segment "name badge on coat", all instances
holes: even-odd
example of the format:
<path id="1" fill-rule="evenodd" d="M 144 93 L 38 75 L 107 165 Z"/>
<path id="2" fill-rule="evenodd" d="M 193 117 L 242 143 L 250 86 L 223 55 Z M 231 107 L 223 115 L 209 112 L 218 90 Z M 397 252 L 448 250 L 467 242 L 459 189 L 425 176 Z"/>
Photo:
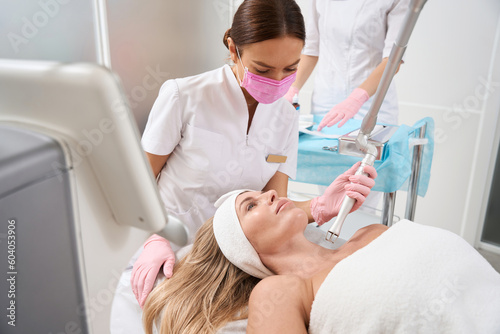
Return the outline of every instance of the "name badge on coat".
<path id="1" fill-rule="evenodd" d="M 287 156 L 277 155 L 269 154 L 266 159 L 267 162 L 270 163 L 285 163 L 287 159 Z"/>

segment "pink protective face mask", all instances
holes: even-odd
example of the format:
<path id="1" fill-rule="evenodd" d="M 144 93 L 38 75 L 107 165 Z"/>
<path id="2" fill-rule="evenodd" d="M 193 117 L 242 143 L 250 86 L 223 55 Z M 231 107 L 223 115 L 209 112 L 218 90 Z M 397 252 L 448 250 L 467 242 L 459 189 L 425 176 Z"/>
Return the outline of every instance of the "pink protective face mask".
<path id="1" fill-rule="evenodd" d="M 244 68 L 244 73 L 243 80 L 240 81 L 240 86 L 246 89 L 253 98 L 260 103 L 269 104 L 274 102 L 285 95 L 295 80 L 296 76 L 296 72 L 279 81 L 271 79 L 249 72 L 248 68 L 244 66 L 238 53 L 238 57 Z"/>

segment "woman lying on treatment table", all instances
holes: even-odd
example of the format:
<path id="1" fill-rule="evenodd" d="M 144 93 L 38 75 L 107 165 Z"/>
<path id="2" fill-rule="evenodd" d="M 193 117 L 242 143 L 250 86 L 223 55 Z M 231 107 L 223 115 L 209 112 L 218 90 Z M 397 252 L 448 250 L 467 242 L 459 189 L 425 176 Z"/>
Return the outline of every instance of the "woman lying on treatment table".
<path id="1" fill-rule="evenodd" d="M 148 334 L 155 323 L 160 333 L 214 333 L 229 321 L 248 317 L 247 333 L 500 333 L 500 276 L 477 251 L 458 236 L 448 231 L 403 220 L 390 228 L 377 224 L 361 228 L 342 246 L 334 250 L 329 250 L 308 241 L 303 234 L 308 221 L 307 216 L 287 198 L 278 198 L 275 191 L 260 192 L 238 190 L 225 195 L 215 204 L 219 207 L 213 219 L 206 222 L 198 233 L 191 252 L 175 266 L 173 277 L 163 282 L 152 291 L 145 304 L 143 321 Z"/>

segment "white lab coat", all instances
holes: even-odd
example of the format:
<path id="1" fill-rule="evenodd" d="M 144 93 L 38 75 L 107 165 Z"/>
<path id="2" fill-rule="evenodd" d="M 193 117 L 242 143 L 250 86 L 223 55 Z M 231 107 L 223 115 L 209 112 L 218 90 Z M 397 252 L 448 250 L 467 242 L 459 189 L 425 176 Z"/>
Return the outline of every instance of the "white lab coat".
<path id="1" fill-rule="evenodd" d="M 389 57 L 391 49 L 398 34 L 411 0 L 310 0 L 311 7 L 307 19 L 307 33 L 306 44 L 302 54 L 319 57 L 316 69 L 312 102 L 312 113 L 326 113 L 335 105 L 346 99 L 352 91 L 360 85 L 372 72 L 385 57 Z M 391 84 L 378 116 L 378 121 L 397 125 L 398 108 L 395 85 Z M 373 96 L 354 117 L 360 119 L 368 112 Z"/>
<path id="2" fill-rule="evenodd" d="M 158 184 L 160 194 L 168 212 L 178 216 L 187 226 L 190 231 L 191 242 L 199 227 L 215 213 L 214 203 L 222 194 L 235 189 L 246 188 L 259 190 L 263 188 L 274 174 L 279 171 L 295 179 L 296 172 L 298 141 L 298 114 L 287 100 L 282 98 L 271 104 L 258 104 L 247 136 L 248 114 L 247 104 L 238 82 L 229 66 L 225 66 L 196 76 L 166 81 L 163 85 L 151 111 L 142 139 L 142 144 L 145 151 L 157 155 L 170 155 L 166 165 L 161 172 Z M 269 163 L 265 159 L 269 154 L 287 156 L 286 163 Z"/>

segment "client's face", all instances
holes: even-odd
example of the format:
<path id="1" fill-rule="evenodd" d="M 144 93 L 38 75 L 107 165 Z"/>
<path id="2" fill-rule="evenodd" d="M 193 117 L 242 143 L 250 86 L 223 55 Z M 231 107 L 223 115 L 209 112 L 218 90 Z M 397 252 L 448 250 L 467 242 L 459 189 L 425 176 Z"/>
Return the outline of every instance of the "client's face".
<path id="1" fill-rule="evenodd" d="M 279 198 L 275 190 L 271 190 L 264 193 L 260 192 L 246 192 L 239 195 L 236 199 L 236 211 L 244 233 L 247 238 L 255 249 L 260 254 L 270 254 L 279 249 L 279 247 L 290 240 L 293 236 L 298 234 L 302 235 L 308 222 L 307 215 L 302 209 L 295 207 L 294 203 L 287 198 Z"/>

